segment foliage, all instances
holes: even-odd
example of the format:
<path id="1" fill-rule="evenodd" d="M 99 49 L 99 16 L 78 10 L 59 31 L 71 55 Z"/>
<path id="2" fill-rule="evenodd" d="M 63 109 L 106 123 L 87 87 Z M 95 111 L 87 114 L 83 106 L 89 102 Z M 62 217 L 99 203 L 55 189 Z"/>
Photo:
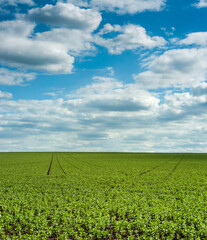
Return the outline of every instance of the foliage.
<path id="1" fill-rule="evenodd" d="M 80 239 L 207 239 L 207 165 L 207 154 L 176 154 L 112 153 L 66 153 L 0 153 L 0 239 Z"/>

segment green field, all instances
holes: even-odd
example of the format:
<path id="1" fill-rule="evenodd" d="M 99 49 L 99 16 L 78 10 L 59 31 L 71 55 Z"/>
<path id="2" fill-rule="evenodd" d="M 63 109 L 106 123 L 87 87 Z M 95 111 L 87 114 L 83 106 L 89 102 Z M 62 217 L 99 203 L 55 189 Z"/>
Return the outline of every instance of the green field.
<path id="1" fill-rule="evenodd" d="M 0 153 L 0 239 L 107 239 L 207 239 L 207 154 L 175 154 L 97 153 Z"/>

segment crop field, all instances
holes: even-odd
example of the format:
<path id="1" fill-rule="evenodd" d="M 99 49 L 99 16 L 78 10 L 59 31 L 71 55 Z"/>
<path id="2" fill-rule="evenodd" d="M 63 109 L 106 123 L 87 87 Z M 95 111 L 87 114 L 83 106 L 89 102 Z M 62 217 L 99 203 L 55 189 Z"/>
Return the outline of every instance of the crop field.
<path id="1" fill-rule="evenodd" d="M 118 153 L 75 153 L 59 152 L 57 153 L 0 153 L 0 239 L 101 239 L 207 239 L 207 154 L 184 154 Z"/>

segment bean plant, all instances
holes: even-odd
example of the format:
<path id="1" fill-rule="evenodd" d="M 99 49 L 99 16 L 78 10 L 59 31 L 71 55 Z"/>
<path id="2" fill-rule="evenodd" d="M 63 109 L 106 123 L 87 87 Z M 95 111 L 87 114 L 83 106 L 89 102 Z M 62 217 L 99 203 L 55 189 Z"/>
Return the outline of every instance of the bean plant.
<path id="1" fill-rule="evenodd" d="M 207 239 L 207 154 L 133 153 L 88 153 L 49 152 L 45 153 L 0 153 L 0 239 L 29 239 L 33 240 L 38 239 L 74 239 L 78 240 L 85 239 L 167 239 Z"/>

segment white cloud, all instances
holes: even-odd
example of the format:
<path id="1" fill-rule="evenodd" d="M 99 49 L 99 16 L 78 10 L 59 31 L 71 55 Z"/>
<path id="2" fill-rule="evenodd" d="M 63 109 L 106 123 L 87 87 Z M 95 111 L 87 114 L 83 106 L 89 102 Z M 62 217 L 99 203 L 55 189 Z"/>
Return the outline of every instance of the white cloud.
<path id="1" fill-rule="evenodd" d="M 125 13 L 134 14 L 140 12 L 147 11 L 145 10 L 154 11 L 159 11 L 163 8 L 165 4 L 165 0 L 127 0 L 129 1 L 123 0 L 112 0 L 114 1 L 108 0 L 91 0 L 89 4 L 91 6 L 96 7 L 101 10 L 105 10 L 119 13 L 120 14 L 127 14 Z"/>
<path id="2" fill-rule="evenodd" d="M 15 37 L 20 37 L 22 38 L 27 37 L 31 37 L 32 34 L 35 26 L 35 24 L 20 20 L 13 20 L 9 21 L 4 21 L 0 22 L 0 32 L 2 39 L 4 34 L 4 38 L 8 37 L 6 36 L 17 38 Z"/>
<path id="3" fill-rule="evenodd" d="M 127 112 L 136 111 L 136 112 L 152 108 L 158 105 L 159 100 L 154 97 L 146 91 L 136 86 L 136 84 L 131 84 L 125 85 L 114 78 L 110 77 L 100 77 L 98 76 L 94 77 L 95 83 L 92 84 L 78 90 L 72 95 L 67 96 L 78 99 L 84 99 L 84 104 L 83 109 L 92 108 L 102 111 L 123 112 Z"/>
<path id="4" fill-rule="evenodd" d="M 137 75 L 133 75 L 139 85 L 148 89 L 164 88 L 175 87 L 188 88 L 197 83 L 203 82 L 206 80 L 207 66 L 206 64 L 207 60 L 207 49 L 205 48 L 199 49 L 194 48 L 190 49 L 178 49 L 166 51 L 165 53 L 148 62 L 148 70 L 141 73 Z"/>
<path id="5" fill-rule="evenodd" d="M 148 119 L 155 115 L 153 109 L 158 107 L 159 100 L 154 97 L 149 93 L 143 90 L 139 90 L 136 86 L 129 85 L 125 85 L 113 78 L 101 77 L 94 77 L 95 83 L 91 84 L 77 91 L 70 95 L 68 100 L 59 99 L 55 100 L 39 100 L 0 101 L 0 144 L 3 137 L 4 142 L 0 147 L 4 148 L 6 143 L 10 140 L 10 144 L 7 147 L 20 150 L 24 145 L 24 150 L 35 149 L 40 149 L 44 150 L 53 148 L 53 150 L 62 146 L 65 141 L 64 149 L 73 150 L 77 149 L 82 150 L 96 149 L 106 150 L 119 139 L 121 134 L 125 132 L 126 124 L 132 124 L 128 129 L 135 131 L 134 126 L 139 122 Z M 99 148 L 101 141 L 104 148 Z M 118 149 L 117 143 L 113 149 Z M 119 135 L 115 132 L 121 130 Z M 54 146 L 57 139 L 59 143 Z M 142 127 L 138 124 L 138 129 Z M 87 129 L 85 126 L 87 123 Z"/>
<path id="6" fill-rule="evenodd" d="M 65 2 L 74 4 L 75 6 L 84 7 L 89 7 L 89 5 L 88 0 L 64 0 L 66 1 L 62 0 L 58 0 L 58 2 Z"/>
<path id="7" fill-rule="evenodd" d="M 150 48 L 158 47 L 162 46 L 166 44 L 166 41 L 161 37 L 156 36 L 152 37 L 148 36 L 146 32 L 146 31 L 143 27 L 131 24 L 123 26 L 115 25 L 113 26 L 109 24 L 106 24 L 102 30 L 101 30 L 99 35 L 96 36 L 95 42 L 99 45 L 106 47 L 111 54 L 121 54 L 123 51 L 128 50 L 133 50 L 142 47 L 152 49 Z M 116 37 L 112 38 L 107 38 L 107 36 L 103 37 L 99 36 L 110 32 L 121 32 Z"/>
<path id="8" fill-rule="evenodd" d="M 12 71 L 8 69 L 4 68 L 0 68 L 0 85 L 21 85 L 25 83 L 34 79 L 36 75 L 35 73 L 28 73 L 17 71 Z"/>
<path id="9" fill-rule="evenodd" d="M 206 37 L 204 33 L 193 33 L 188 35 L 186 39 L 181 40 L 179 44 L 196 44 L 204 47 L 199 49 L 176 49 L 167 51 L 159 56 L 152 56 L 144 63 L 147 70 L 135 76 L 136 83 L 124 84 L 113 77 L 114 71 L 112 67 L 104 68 L 105 77 L 95 76 L 92 83 L 65 96 L 62 90 L 45 93 L 50 97 L 55 99 L 45 100 L 8 100 L 13 97 L 11 93 L 0 91 L 0 150 L 31 150 L 100 151 L 207 151 L 206 137 L 207 129 L 206 124 L 207 110 L 207 87 L 206 78 L 207 68 L 206 64 L 207 60 Z M 1 64 L 52 73 L 71 73 L 73 66 L 74 56 L 93 50 L 93 41 L 100 45 L 105 47 L 113 54 L 119 54 L 126 50 L 134 50 L 141 47 L 149 49 L 163 46 L 167 43 L 162 37 L 150 37 L 143 27 L 131 24 L 123 26 L 106 24 L 100 31 L 93 40 L 93 31 L 100 25 L 101 15 L 96 9 L 77 8 L 72 4 L 66 4 L 59 2 L 55 5 L 47 5 L 42 8 L 33 8 L 28 15 L 20 16 L 18 20 L 0 22 L 0 46 Z M 79 6 L 89 7 L 91 6 L 120 13 L 134 13 L 147 10 L 160 10 L 165 1 L 138 0 L 126 1 L 110 1 L 92 0 L 89 4 L 83 1 L 79 1 Z M 35 74 L 21 71 L 13 71 L 6 68 L 0 68 L 0 84 L 9 85 L 21 85 L 35 78 Z M 161 91 L 161 94 L 145 90 L 160 88 L 174 87 L 191 88 L 190 92 L 178 93 Z M 44 32 L 35 33 L 36 22 L 50 25 L 51 29 Z M 73 0 L 72 3 L 78 2 Z"/>
<path id="10" fill-rule="evenodd" d="M 207 129 L 206 124 L 207 110 L 207 95 L 193 96 L 189 92 L 183 93 L 178 93 L 168 92 L 161 103 L 159 97 L 154 97 L 152 93 L 139 88 L 138 83 L 124 84 L 113 78 L 101 77 L 95 77 L 93 83 L 70 94 L 68 99 L 44 100 L 23 100 L 15 101 L 3 99 L 0 102 L 0 150 L 21 151 L 29 150 L 90 151 L 204 151 L 207 149 L 206 138 Z"/>
<path id="11" fill-rule="evenodd" d="M 129 1 L 123 0 L 111 0 L 113 1 L 107 0 L 64 0 L 69 3 L 74 3 L 72 4 L 85 7 L 89 7 L 96 8 L 99 10 L 104 10 L 118 13 L 119 14 L 135 14 L 139 12 L 148 11 L 161 11 L 162 9 L 165 5 L 166 0 L 127 0 Z M 58 2 L 62 2 L 64 1 L 60 1 Z"/>
<path id="12" fill-rule="evenodd" d="M 64 96 L 64 94 L 65 88 L 59 88 L 61 89 L 57 88 L 59 89 L 53 89 L 53 91 L 51 92 L 47 92 L 43 93 L 43 95 L 47 95 L 52 97 L 55 98 L 62 98 L 60 97 Z"/>
<path id="13" fill-rule="evenodd" d="M 200 8 L 205 7 L 207 7 L 207 0 L 200 0 L 196 5 L 195 3 L 196 7 Z"/>
<path id="14" fill-rule="evenodd" d="M 164 27 L 159 28 L 169 37 L 169 36 L 173 36 L 176 29 L 177 28 L 173 27 L 167 29 Z"/>
<path id="15" fill-rule="evenodd" d="M 91 34 L 87 32 L 82 31 L 75 29 L 57 28 L 46 32 L 40 33 L 38 33 L 36 39 L 45 42 L 51 42 L 55 43 L 60 44 L 60 43 L 67 48 L 67 52 L 72 55 L 82 55 L 84 51 L 92 51 L 96 48 L 92 45 L 92 40 L 93 38 Z"/>
<path id="16" fill-rule="evenodd" d="M 160 111 L 159 119 L 166 121 L 170 120 L 171 121 L 184 121 L 185 119 L 191 121 L 196 117 L 201 118 L 207 115 L 207 108 L 206 110 L 207 102 L 207 95 L 205 94 L 196 95 L 189 92 L 184 92 L 180 93 L 170 93 L 165 95 L 164 100 L 164 104 L 161 106 Z"/>
<path id="17" fill-rule="evenodd" d="M 53 96 L 51 97 L 56 97 L 58 95 L 54 92 L 46 92 L 48 93 L 44 93 L 44 95 Z"/>
<path id="18" fill-rule="evenodd" d="M 15 6 L 19 4 L 24 4 L 33 6 L 34 4 L 35 3 L 31 0 L 0 0 L 0 5 L 4 5 L 2 6 L 7 5 L 14 5 Z"/>
<path id="19" fill-rule="evenodd" d="M 57 27 L 59 27 L 71 29 L 77 29 L 91 32 L 95 30 L 99 25 L 102 19 L 100 13 L 95 10 L 91 9 L 88 9 L 80 8 L 70 3 L 66 3 L 58 2 L 57 3 L 54 7 L 54 5 L 50 5 L 48 4 L 41 8 L 35 8 L 31 9 L 27 15 L 24 15 L 24 17 L 33 21 L 43 23 Z"/>
<path id="20" fill-rule="evenodd" d="M 16 21 L 6 21 L 0 23 L 0 48 L 1 62 L 2 64 L 14 67 L 19 67 L 28 69 L 32 69 L 54 73 L 71 73 L 73 66 L 74 58 L 67 53 L 67 48 L 63 44 L 59 43 L 43 41 L 32 38 L 27 37 L 32 33 L 33 27 L 36 25 L 22 21 L 18 20 Z M 17 25 L 19 25 L 18 27 L 19 31 L 15 30 Z"/>
<path id="21" fill-rule="evenodd" d="M 113 67 L 106 67 L 106 69 L 108 73 L 109 76 L 114 76 L 115 73 Z"/>
<path id="22" fill-rule="evenodd" d="M 207 95 L 207 83 L 205 82 L 195 85 L 191 88 L 191 92 L 193 96 L 198 96 Z"/>
<path id="23" fill-rule="evenodd" d="M 4 98 L 9 99 L 13 97 L 12 93 L 6 92 L 4 92 L 0 91 L 0 98 Z"/>
<path id="24" fill-rule="evenodd" d="M 30 40 L 32 39 L 16 38 L 17 39 L 7 37 L 1 41 L 0 49 L 1 59 L 2 63 L 14 67 L 19 67 L 29 69 L 33 69 L 41 71 L 45 71 L 53 73 L 71 73 L 73 66 L 74 58 L 67 54 L 67 49 L 62 45 L 50 42 L 36 41 Z"/>
<path id="25" fill-rule="evenodd" d="M 1 64 L 5 66 L 22 68 L 52 73 L 71 73 L 73 68 L 74 60 L 74 56 L 89 54 L 96 49 L 93 43 L 106 47 L 111 54 L 120 54 L 126 50 L 134 50 L 141 47 L 150 49 L 158 46 L 159 47 L 165 45 L 166 41 L 161 37 L 155 36 L 151 37 L 147 34 L 145 29 L 140 26 L 130 24 L 123 26 L 106 24 L 99 34 L 93 35 L 93 31 L 98 27 L 102 19 L 100 14 L 97 10 L 81 8 L 69 3 L 57 2 L 57 5 L 46 5 L 41 8 L 34 8 L 30 10 L 28 14 L 19 14 L 17 20 L 7 21 L 0 22 L 0 46 Z M 41 32 L 35 32 L 36 23 L 40 22 L 53 26 L 49 31 Z M 104 35 L 111 32 L 115 32 L 118 34 L 113 38 L 108 38 Z"/>
<path id="26" fill-rule="evenodd" d="M 0 22 L 0 53 L 1 57 L 0 62 L 3 66 L 15 67 L 34 70 L 51 73 L 71 73 L 73 68 L 74 56 L 89 54 L 95 50 L 92 41 L 92 33 L 99 25 L 102 19 L 100 13 L 95 10 L 91 9 L 80 8 L 70 3 L 65 3 L 59 2 L 55 5 L 48 5 L 48 4 L 41 8 L 32 8 L 28 14 L 17 14 L 18 20 L 4 21 Z M 53 26 L 49 31 L 41 32 L 35 32 L 36 23 L 43 23 Z"/>
<path id="27" fill-rule="evenodd" d="M 193 44 L 203 46 L 207 46 L 207 32 L 194 32 L 196 33 L 192 33 L 188 34 L 186 38 L 182 40 L 179 41 L 178 44 L 185 45 L 191 45 Z"/>
<path id="28" fill-rule="evenodd" d="M 103 35 L 111 32 L 121 32 L 123 31 L 121 26 L 117 24 L 112 25 L 108 23 L 107 24 L 106 23 L 100 31 L 99 30 L 99 35 Z"/>

